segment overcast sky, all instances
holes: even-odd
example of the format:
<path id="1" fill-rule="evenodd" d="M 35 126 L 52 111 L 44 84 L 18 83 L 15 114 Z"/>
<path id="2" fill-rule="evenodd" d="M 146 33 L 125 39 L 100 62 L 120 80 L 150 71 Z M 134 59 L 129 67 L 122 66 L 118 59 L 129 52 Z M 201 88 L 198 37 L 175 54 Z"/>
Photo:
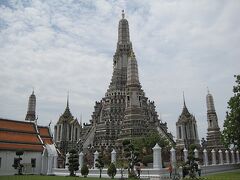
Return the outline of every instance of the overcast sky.
<path id="1" fill-rule="evenodd" d="M 118 23 L 121 17 L 121 10 L 124 9 L 130 26 L 130 36 L 139 67 L 140 80 L 147 97 L 155 102 L 158 113 L 163 121 L 167 122 L 170 131 L 175 135 L 175 124 L 182 110 L 183 104 L 182 94 L 184 90 L 187 106 L 190 112 L 196 116 L 199 134 L 200 138 L 206 136 L 207 127 L 206 104 L 207 85 L 213 95 L 221 129 L 227 108 L 227 102 L 232 95 L 232 87 L 235 83 L 234 74 L 239 74 L 240 70 L 240 0 L 220 0 L 183 1 L 175 0 L 165 1 L 161 0 L 151 1 L 147 0 L 117 1 L 91 0 L 93 1 L 61 0 L 42 1 L 38 0 L 0 0 L 0 117 L 18 120 L 24 120 L 27 109 L 28 98 L 34 86 L 37 102 L 38 124 L 47 125 L 51 120 L 53 126 L 65 109 L 67 92 L 70 91 L 70 108 L 73 115 L 79 119 L 82 113 L 82 121 L 88 123 L 94 108 L 95 101 L 101 100 L 107 90 L 112 74 L 112 59 L 116 49 Z"/>

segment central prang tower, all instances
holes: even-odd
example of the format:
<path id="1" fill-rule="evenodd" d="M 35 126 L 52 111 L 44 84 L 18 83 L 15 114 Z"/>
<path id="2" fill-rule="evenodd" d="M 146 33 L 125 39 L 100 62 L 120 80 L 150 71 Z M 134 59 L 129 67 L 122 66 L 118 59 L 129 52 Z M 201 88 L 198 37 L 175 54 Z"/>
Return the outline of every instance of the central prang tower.
<path id="1" fill-rule="evenodd" d="M 154 101 L 149 101 L 144 92 L 139 81 L 137 61 L 133 51 L 132 44 L 130 40 L 129 29 L 129 25 L 124 13 L 122 10 L 122 18 L 119 22 L 118 29 L 118 37 L 117 48 L 113 60 L 113 73 L 111 81 L 104 98 L 100 102 L 96 102 L 90 123 L 84 125 L 81 141 L 83 145 L 83 149 L 93 146 L 99 149 L 104 148 L 120 148 L 121 144 L 120 142 L 124 139 L 130 139 L 134 137 L 140 137 L 145 135 L 152 130 L 156 130 L 163 136 L 172 143 L 174 143 L 172 135 L 167 132 L 167 124 L 162 122 L 159 118 L 155 109 Z"/>

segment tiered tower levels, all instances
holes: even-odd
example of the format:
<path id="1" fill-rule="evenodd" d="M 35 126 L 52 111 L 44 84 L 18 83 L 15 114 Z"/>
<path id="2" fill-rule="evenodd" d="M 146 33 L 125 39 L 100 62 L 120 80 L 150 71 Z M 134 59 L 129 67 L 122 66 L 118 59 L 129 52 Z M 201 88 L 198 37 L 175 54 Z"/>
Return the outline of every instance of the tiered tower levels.
<path id="1" fill-rule="evenodd" d="M 81 142 L 83 142 L 83 148 L 88 148 L 92 145 L 97 148 L 105 148 L 118 147 L 123 139 L 144 136 L 151 130 L 158 130 L 161 135 L 165 137 L 170 141 L 173 142 L 172 135 L 167 132 L 167 124 L 162 122 L 159 118 L 155 109 L 154 102 L 149 101 L 144 92 L 139 82 L 137 61 L 133 51 L 132 44 L 130 40 L 128 20 L 124 18 L 124 12 L 122 18 L 119 22 L 118 31 L 118 37 L 117 48 L 113 60 L 113 73 L 109 87 L 105 95 L 100 102 L 96 102 L 90 123 L 90 128 L 88 123 L 86 134 L 82 134 Z"/>

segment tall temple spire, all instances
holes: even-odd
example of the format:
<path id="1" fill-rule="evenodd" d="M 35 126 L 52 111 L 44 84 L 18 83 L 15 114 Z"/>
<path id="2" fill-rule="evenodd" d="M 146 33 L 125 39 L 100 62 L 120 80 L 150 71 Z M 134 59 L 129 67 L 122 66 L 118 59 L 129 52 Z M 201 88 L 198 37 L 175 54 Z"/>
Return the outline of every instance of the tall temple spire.
<path id="1" fill-rule="evenodd" d="M 118 43 L 121 44 L 128 44 L 130 43 L 129 28 L 128 22 L 127 19 L 125 19 L 124 9 L 122 12 L 122 18 L 119 22 L 118 33 Z"/>
<path id="2" fill-rule="evenodd" d="M 183 90 L 183 97 L 184 107 L 186 107 L 185 99 L 184 92 Z"/>
<path id="3" fill-rule="evenodd" d="M 217 114 L 216 113 L 215 109 L 214 102 L 212 94 L 211 95 L 208 89 L 208 93 L 206 97 L 207 110 L 208 124 L 208 128 L 210 129 L 214 128 L 219 129 L 218 122 Z"/>
<path id="4" fill-rule="evenodd" d="M 89 128 L 86 135 L 83 140 L 83 147 L 84 149 L 93 144 L 97 148 L 102 147 L 107 148 L 116 146 L 121 148 L 122 144 L 122 140 L 126 138 L 145 136 L 151 130 L 156 130 L 170 141 L 173 142 L 172 135 L 167 132 L 167 124 L 160 122 L 153 102 L 149 101 L 142 88 L 139 81 L 137 61 L 135 57 L 130 39 L 128 19 L 127 21 L 124 11 L 122 11 L 122 17 L 119 22 L 118 27 L 118 39 L 116 51 L 113 58 L 113 72 L 110 84 L 105 95 L 101 100 L 96 102 L 94 107 L 94 111 L 92 115 L 91 125 L 85 126 Z"/>
<path id="5" fill-rule="evenodd" d="M 67 108 L 69 108 L 69 92 L 68 90 L 67 97 Z"/>
<path id="6" fill-rule="evenodd" d="M 208 87 L 207 90 L 206 100 L 207 110 L 207 120 L 208 124 L 207 135 L 207 149 L 211 150 L 211 149 L 215 148 L 216 149 L 222 149 L 223 147 L 223 146 L 220 139 L 221 139 L 221 135 L 220 130 L 218 123 L 218 118 L 215 109 L 214 102 L 212 94 L 210 94 Z"/>
<path id="7" fill-rule="evenodd" d="M 72 116 L 71 111 L 70 113 L 69 102 L 69 92 L 68 90 L 67 99 L 67 103 L 65 111 L 64 110 L 63 116 L 68 117 Z"/>
<path id="8" fill-rule="evenodd" d="M 31 121 L 35 121 L 36 119 L 36 111 L 35 113 L 36 109 L 36 97 L 34 93 L 34 89 L 33 89 L 32 93 L 29 98 L 28 105 L 28 109 L 25 120 Z"/>
<path id="9" fill-rule="evenodd" d="M 131 54 L 128 60 L 127 73 L 127 86 L 140 86 L 139 78 L 138 73 L 138 67 L 135 55 L 133 51 L 131 51 Z"/>
<path id="10" fill-rule="evenodd" d="M 209 89 L 207 89 L 208 91 L 206 98 L 207 105 L 207 109 L 208 111 L 215 112 L 215 109 L 213 97 L 210 93 Z"/>
<path id="11" fill-rule="evenodd" d="M 125 18 L 125 14 L 123 9 L 122 11 L 122 18 L 123 20 Z"/>
<path id="12" fill-rule="evenodd" d="M 182 116 L 183 114 L 186 115 L 190 115 L 189 111 L 188 110 L 186 105 L 184 92 L 183 90 L 183 105 Z"/>

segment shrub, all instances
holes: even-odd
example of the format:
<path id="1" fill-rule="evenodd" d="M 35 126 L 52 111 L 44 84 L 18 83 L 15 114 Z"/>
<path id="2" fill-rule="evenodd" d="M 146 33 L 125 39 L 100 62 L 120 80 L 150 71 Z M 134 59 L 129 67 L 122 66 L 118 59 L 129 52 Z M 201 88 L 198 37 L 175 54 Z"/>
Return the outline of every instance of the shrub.
<path id="1" fill-rule="evenodd" d="M 83 177 L 84 176 L 86 178 L 89 172 L 89 171 L 88 167 L 85 163 L 81 169 L 81 173 Z"/>
<path id="2" fill-rule="evenodd" d="M 144 156 L 142 162 L 143 160 L 143 163 L 145 166 L 149 163 L 153 163 L 153 155 L 151 154 L 149 155 Z"/>
<path id="3" fill-rule="evenodd" d="M 69 163 L 68 164 L 68 168 L 70 172 L 70 176 L 75 176 L 75 171 L 79 170 L 79 156 L 76 150 L 73 149 L 69 151 L 70 155 L 68 158 Z"/>
<path id="4" fill-rule="evenodd" d="M 116 167 L 114 163 L 111 163 L 107 171 L 108 176 L 112 178 L 113 179 L 117 172 L 117 171 Z"/>
<path id="5" fill-rule="evenodd" d="M 15 160 L 13 165 L 11 166 L 14 167 L 16 169 L 18 169 L 18 175 L 22 175 L 22 172 L 23 164 L 21 164 L 21 160 L 22 160 L 21 156 L 23 155 L 24 151 L 20 150 L 17 150 L 16 153 L 16 155 L 19 157 L 15 159 L 17 160 Z"/>

